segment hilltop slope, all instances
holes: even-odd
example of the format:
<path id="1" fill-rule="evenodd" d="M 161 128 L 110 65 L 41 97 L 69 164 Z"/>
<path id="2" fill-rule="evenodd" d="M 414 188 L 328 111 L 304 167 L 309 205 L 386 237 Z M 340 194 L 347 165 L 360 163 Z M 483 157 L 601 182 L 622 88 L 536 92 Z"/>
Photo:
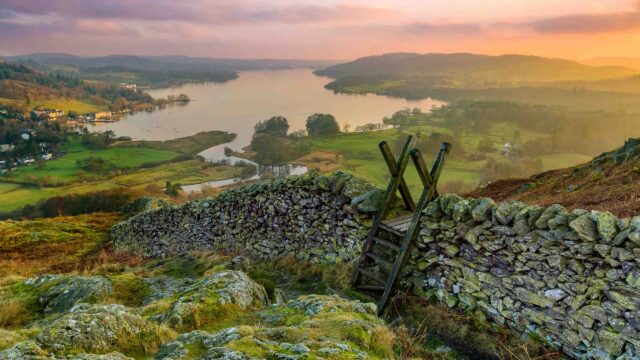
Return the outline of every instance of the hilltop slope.
<path id="1" fill-rule="evenodd" d="M 378 56 L 363 57 L 352 62 L 332 66 L 315 72 L 318 74 L 338 78 L 350 76 L 426 76 L 445 76 L 460 79 L 470 77 L 478 81 L 496 81 L 537 82 L 571 80 L 595 80 L 628 76 L 638 72 L 627 68 L 615 66 L 594 67 L 567 60 L 546 58 L 534 56 L 510 55 L 492 56 L 462 53 L 456 54 L 431 54 L 391 53 Z"/>
<path id="2" fill-rule="evenodd" d="M 565 169 L 555 170 L 542 173 L 524 179 L 510 179 L 500 180 L 478 189 L 468 195 L 476 197 L 490 197 L 497 201 L 512 200 L 518 200 L 543 206 L 558 203 L 568 208 L 582 208 L 609 211 L 619 216 L 633 216 L 640 213 L 640 139 L 632 139 L 626 141 L 624 146 L 612 151 L 604 153 L 585 164 Z"/>
<path id="3" fill-rule="evenodd" d="M 153 103 L 153 98 L 145 93 L 114 86 L 86 83 L 76 77 L 59 75 L 51 75 L 21 64 L 4 62 L 0 61 L 0 102 L 15 105 L 27 105 L 34 106 L 43 101 L 52 100 L 72 99 L 98 107 L 107 107 L 112 103 L 123 98 L 134 103 Z M 63 108 L 65 106 L 59 106 L 64 110 L 73 110 Z"/>

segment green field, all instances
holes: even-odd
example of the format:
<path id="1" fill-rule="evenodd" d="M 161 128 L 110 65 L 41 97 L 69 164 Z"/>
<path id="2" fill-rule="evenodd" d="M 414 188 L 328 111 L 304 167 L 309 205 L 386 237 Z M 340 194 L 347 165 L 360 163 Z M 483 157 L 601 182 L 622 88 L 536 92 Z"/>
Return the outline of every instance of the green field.
<path id="1" fill-rule="evenodd" d="M 64 148 L 65 155 L 42 164 L 38 166 L 34 165 L 21 167 L 14 171 L 1 177 L 4 181 L 22 183 L 37 183 L 44 180 L 49 184 L 62 185 L 68 184 L 82 180 L 83 169 L 78 165 L 77 161 L 86 159 L 90 157 L 96 157 L 112 163 L 118 169 L 126 169 L 137 168 L 146 163 L 165 161 L 172 159 L 179 155 L 177 152 L 141 147 L 112 147 L 104 149 L 94 150 L 89 149 L 78 140 L 71 140 Z"/>
<path id="2" fill-rule="evenodd" d="M 125 190 L 144 190 L 152 184 L 157 188 L 162 188 L 166 181 L 188 185 L 243 176 L 243 168 L 232 166 L 211 166 L 201 161 L 194 160 L 166 164 L 147 169 L 143 169 L 108 179 L 99 181 L 55 187 L 20 186 L 16 184 L 0 183 L 0 213 L 14 211 L 26 205 L 37 203 L 38 201 L 57 196 L 86 193 L 119 188 Z"/>
<path id="3" fill-rule="evenodd" d="M 253 168 L 213 165 L 191 157 L 204 149 L 231 141 L 236 135 L 218 131 L 197 133 L 189 137 L 166 141 L 122 142 L 103 149 L 92 150 L 86 147 L 80 139 L 71 137 L 62 150 L 64 154 L 60 157 L 37 165 L 23 166 L 12 172 L 0 176 L 0 213 L 13 211 L 47 198 L 113 189 L 134 190 L 155 194 L 161 192 L 167 181 L 188 185 L 243 176 Z M 91 157 L 100 158 L 109 163 L 108 171 L 97 173 L 89 173 L 77 162 Z M 176 161 L 179 157 L 187 160 Z"/>
<path id="4" fill-rule="evenodd" d="M 304 142 L 311 152 L 327 151 L 341 154 L 339 167 L 344 170 L 380 186 L 385 186 L 389 178 L 389 173 L 378 147 L 378 143 L 383 140 L 387 141 L 393 148 L 395 143 L 397 157 L 399 150 L 398 144 L 409 134 L 421 133 L 426 134 L 435 132 L 453 135 L 453 130 L 444 126 L 436 120 L 429 125 L 419 125 L 406 127 L 401 131 L 397 129 L 392 129 L 381 131 L 350 133 L 345 133 L 330 137 L 306 137 L 296 141 Z M 449 155 L 440 181 L 442 185 L 457 183 L 469 189 L 477 187 L 482 179 L 483 170 L 488 158 L 500 162 L 506 159 L 497 151 L 514 136 L 512 135 L 517 131 L 521 141 L 531 140 L 548 135 L 519 128 L 516 124 L 503 122 L 492 124 L 491 128 L 479 133 L 467 128 L 455 134 L 458 145 L 463 147 L 467 156 Z M 591 160 L 591 156 L 573 153 L 559 153 L 537 157 L 542 163 L 542 171 L 572 166 Z M 410 163 L 405 174 L 405 178 L 412 191 L 417 194 L 421 188 L 421 183 L 414 166 Z M 478 145 L 482 139 L 489 139 L 495 148 L 493 152 L 482 154 L 487 158 L 480 160 L 469 160 L 470 156 L 477 153 Z M 424 160 L 429 167 L 436 154 L 437 153 L 423 153 Z M 530 174 L 520 174 L 524 176 Z"/>

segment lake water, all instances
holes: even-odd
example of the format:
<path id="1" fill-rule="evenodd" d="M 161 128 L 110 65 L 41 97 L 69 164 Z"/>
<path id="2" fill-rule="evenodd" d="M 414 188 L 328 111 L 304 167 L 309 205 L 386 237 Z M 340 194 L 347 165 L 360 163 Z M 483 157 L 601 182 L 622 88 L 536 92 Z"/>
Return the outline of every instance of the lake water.
<path id="1" fill-rule="evenodd" d="M 328 113 L 334 115 L 341 126 L 346 122 L 353 128 L 358 125 L 381 122 L 382 118 L 406 107 L 418 107 L 427 110 L 445 103 L 435 100 L 427 99 L 419 101 L 412 101 L 375 95 L 355 95 L 335 94 L 323 86 L 332 79 L 314 75 L 310 69 L 241 72 L 238 79 L 222 84 L 209 83 L 205 84 L 189 84 L 179 87 L 147 91 L 154 97 L 165 97 L 170 94 L 186 93 L 193 101 L 185 106 L 172 106 L 165 109 L 152 112 L 140 112 L 124 117 L 119 122 L 97 125 L 90 129 L 95 131 L 114 130 L 116 134 L 130 136 L 135 139 L 164 140 L 187 136 L 203 131 L 218 130 L 233 132 L 238 135 L 234 142 L 225 145 L 237 151 L 250 143 L 254 125 L 260 121 L 276 115 L 283 115 L 288 119 L 291 131 L 305 128 L 306 117 L 314 113 Z M 215 149 L 202 154 L 214 156 Z"/>
<path id="2" fill-rule="evenodd" d="M 375 95 L 353 95 L 337 94 L 323 87 L 332 79 L 314 75 L 310 69 L 294 69 L 290 70 L 241 72 L 238 79 L 222 84 L 209 83 L 205 84 L 189 84 L 179 87 L 147 91 L 155 98 L 165 97 L 171 94 L 185 93 L 193 101 L 185 105 L 176 105 L 151 112 L 140 112 L 123 117 L 120 121 L 92 126 L 89 130 L 96 131 L 114 130 L 117 135 L 129 136 L 135 139 L 156 140 L 165 140 L 188 136 L 203 131 L 218 130 L 236 133 L 237 137 L 233 142 L 210 148 L 201 153 L 208 161 L 228 160 L 232 163 L 241 159 L 224 156 L 224 148 L 229 147 L 234 150 L 240 150 L 250 143 L 255 124 L 260 121 L 277 115 L 286 116 L 290 126 L 290 132 L 305 128 L 306 118 L 313 113 L 328 113 L 334 115 L 341 127 L 347 122 L 352 128 L 369 123 L 380 123 L 383 117 L 407 107 L 419 107 L 425 111 L 445 103 L 440 101 L 429 99 L 414 101 Z M 307 169 L 293 167 L 291 173 L 301 173 Z M 208 184 L 213 187 L 229 184 L 225 181 Z"/>

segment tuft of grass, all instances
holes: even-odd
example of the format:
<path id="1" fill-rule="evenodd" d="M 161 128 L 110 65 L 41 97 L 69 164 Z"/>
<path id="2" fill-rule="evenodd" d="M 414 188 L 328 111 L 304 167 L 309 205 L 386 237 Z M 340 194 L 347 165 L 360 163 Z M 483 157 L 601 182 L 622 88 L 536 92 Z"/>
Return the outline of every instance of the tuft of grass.
<path id="1" fill-rule="evenodd" d="M 21 281 L 17 281 L 0 287 L 0 310 L 0 327 L 5 329 L 18 327 L 43 316 L 43 309 L 38 300 L 38 294 L 33 288 L 26 285 Z"/>
<path id="2" fill-rule="evenodd" d="M 0 302 L 0 308 L 3 310 L 0 313 L 0 328 L 8 328 L 21 325 L 26 323 L 31 320 L 32 316 L 26 303 L 23 299 L 2 299 Z"/>
<path id="3" fill-rule="evenodd" d="M 31 328 L 22 329 L 14 330 L 7 330 L 0 327 L 0 351 L 8 348 L 14 345 L 19 342 L 26 340 L 37 335 L 40 331 L 40 329 L 36 327 Z"/>

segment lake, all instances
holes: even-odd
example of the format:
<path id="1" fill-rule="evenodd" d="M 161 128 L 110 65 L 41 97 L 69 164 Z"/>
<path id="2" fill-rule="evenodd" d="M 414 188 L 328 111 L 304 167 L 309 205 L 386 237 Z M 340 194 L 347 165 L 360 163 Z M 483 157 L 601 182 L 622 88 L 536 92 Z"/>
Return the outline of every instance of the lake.
<path id="1" fill-rule="evenodd" d="M 376 95 L 357 95 L 335 94 L 323 86 L 332 79 L 314 75 L 310 69 L 293 69 L 289 70 L 241 72 L 238 79 L 225 83 L 188 84 L 180 87 L 147 91 L 155 98 L 165 97 L 171 94 L 185 93 L 194 101 L 184 106 L 171 106 L 164 109 L 151 112 L 140 112 L 124 117 L 119 122 L 96 125 L 89 130 L 96 131 L 114 130 L 116 134 L 130 136 L 135 139 L 164 140 L 188 136 L 202 131 L 219 130 L 231 132 L 238 135 L 234 142 L 209 149 L 200 154 L 212 161 L 226 159 L 222 149 L 226 146 L 238 151 L 249 144 L 255 123 L 273 116 L 280 115 L 287 117 L 290 127 L 290 132 L 305 128 L 306 117 L 314 113 L 328 113 L 334 115 L 341 126 L 346 122 L 353 128 L 358 125 L 381 122 L 382 118 L 406 107 L 421 107 L 424 111 L 445 103 L 440 101 L 429 99 L 413 101 Z"/>

